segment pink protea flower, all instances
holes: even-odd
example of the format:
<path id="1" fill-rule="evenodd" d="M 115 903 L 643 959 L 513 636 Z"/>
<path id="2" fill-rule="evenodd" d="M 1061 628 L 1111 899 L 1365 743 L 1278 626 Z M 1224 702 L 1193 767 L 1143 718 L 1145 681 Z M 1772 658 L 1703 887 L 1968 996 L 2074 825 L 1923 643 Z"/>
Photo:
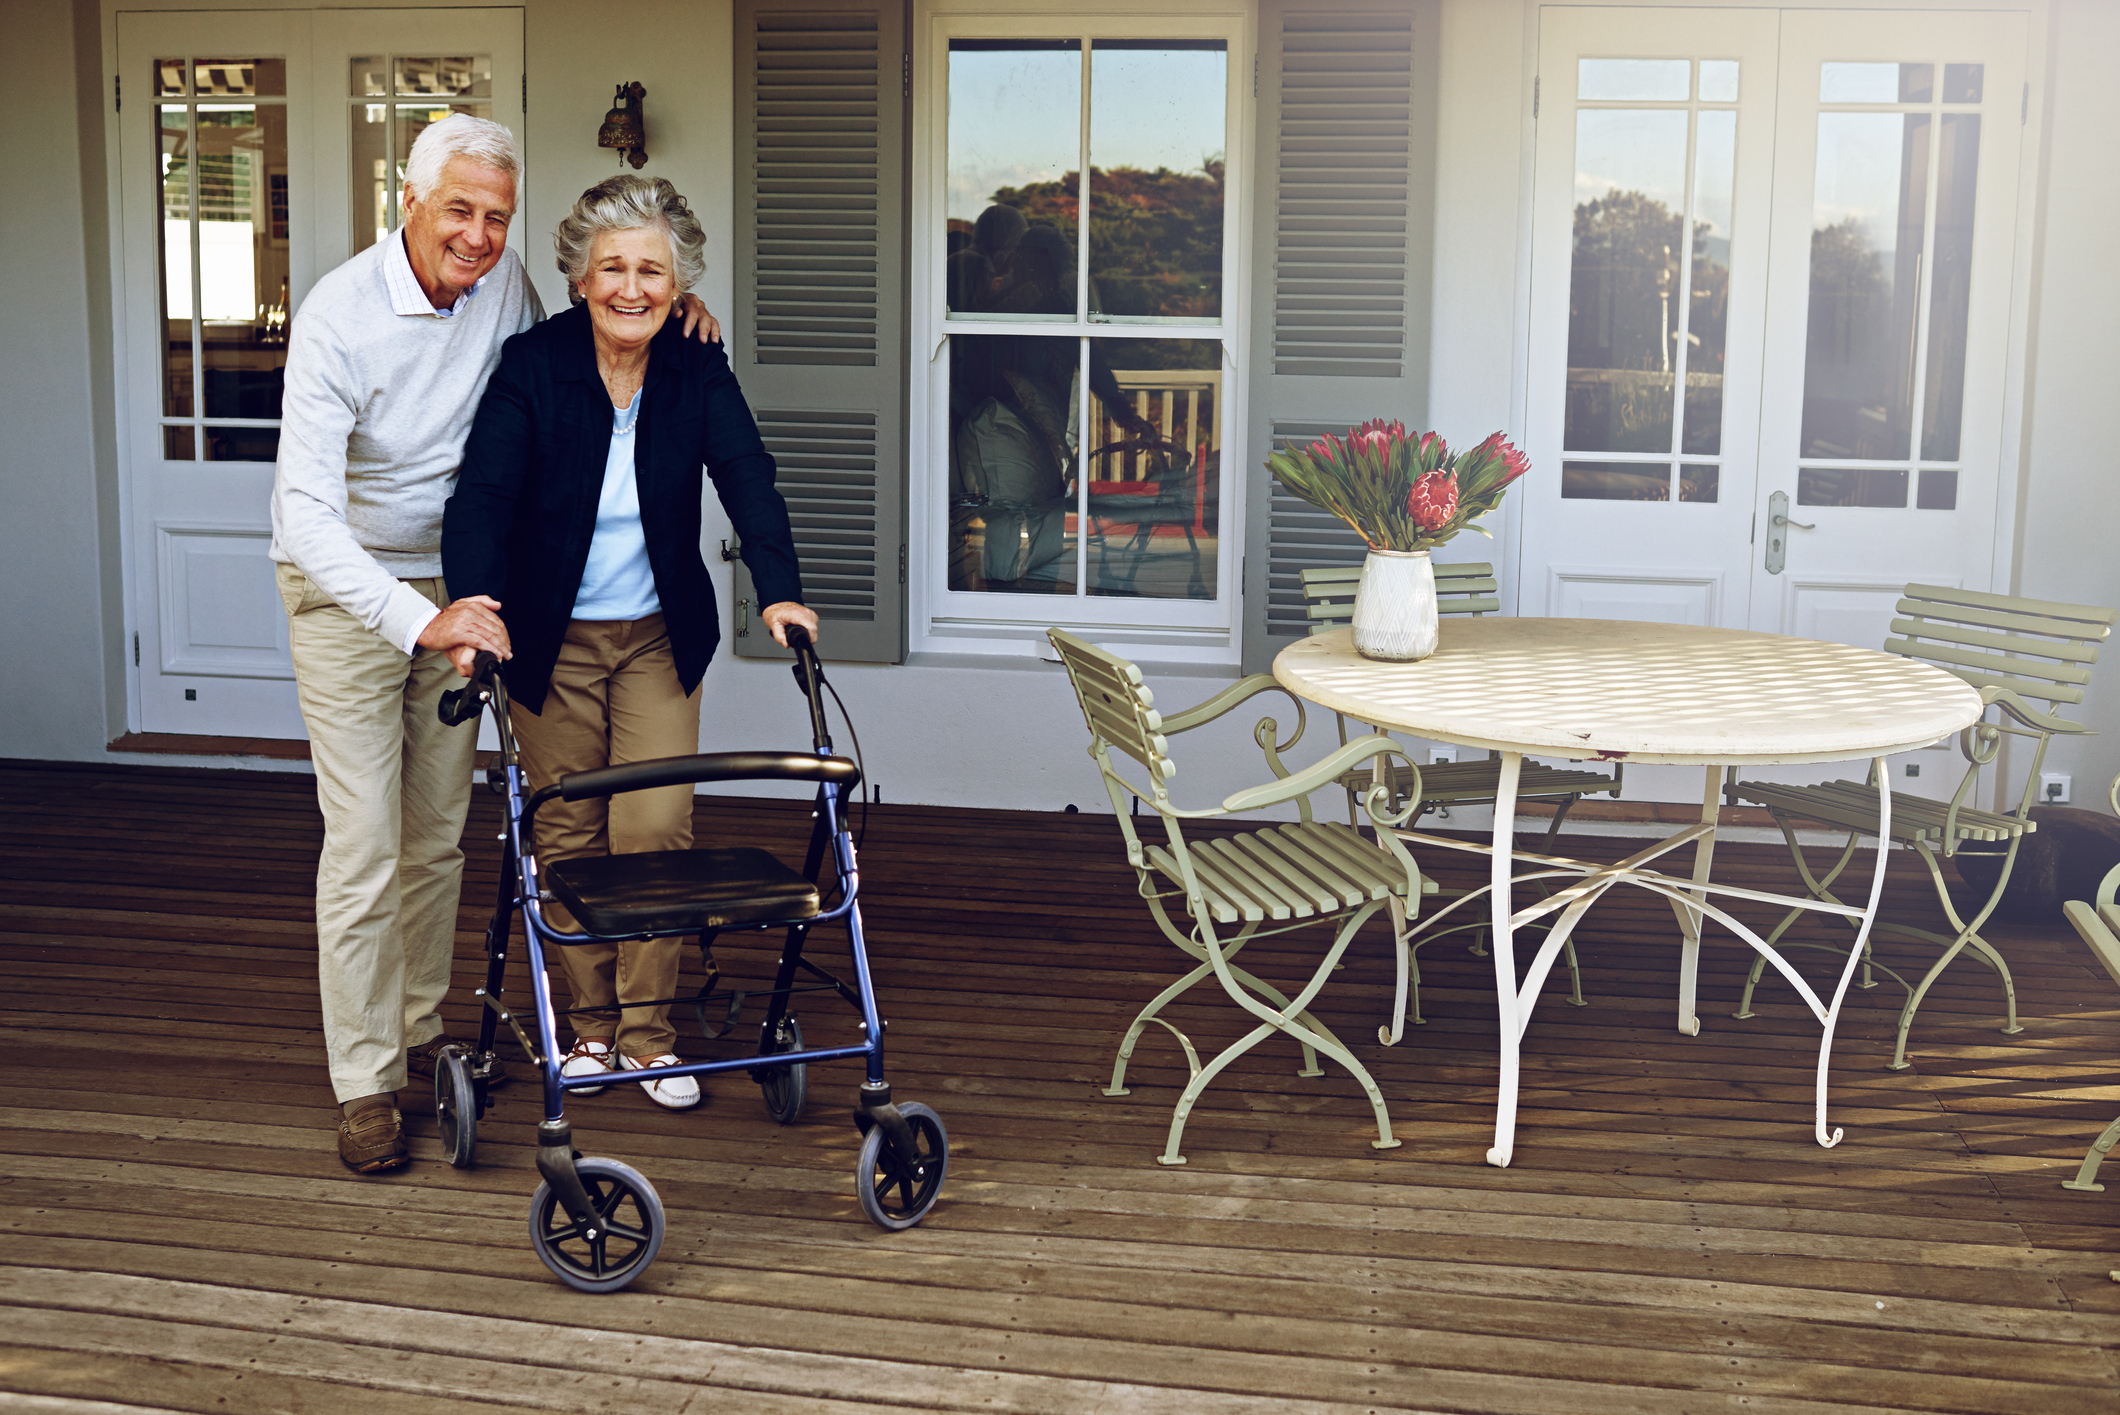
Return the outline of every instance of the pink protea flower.
<path id="1" fill-rule="evenodd" d="M 1395 421 L 1387 424 L 1380 418 L 1361 425 L 1349 437 L 1350 448 L 1367 449 L 1381 461 L 1389 463 L 1395 446 L 1406 441 L 1408 434 L 1402 422 Z"/>
<path id="2" fill-rule="evenodd" d="M 1492 458 L 1500 460 L 1504 467 L 1504 472 L 1495 483 L 1497 487 L 1506 486 L 1526 473 L 1529 468 L 1528 457 L 1506 440 L 1501 432 L 1497 431 L 1486 439 L 1480 446 L 1475 455 L 1481 460 Z"/>
<path id="3" fill-rule="evenodd" d="M 1407 512 L 1419 528 L 1428 533 L 1444 528 L 1457 513 L 1459 502 L 1458 490 L 1454 475 L 1447 471 L 1438 470 L 1423 474 L 1415 480 L 1408 497 Z"/>

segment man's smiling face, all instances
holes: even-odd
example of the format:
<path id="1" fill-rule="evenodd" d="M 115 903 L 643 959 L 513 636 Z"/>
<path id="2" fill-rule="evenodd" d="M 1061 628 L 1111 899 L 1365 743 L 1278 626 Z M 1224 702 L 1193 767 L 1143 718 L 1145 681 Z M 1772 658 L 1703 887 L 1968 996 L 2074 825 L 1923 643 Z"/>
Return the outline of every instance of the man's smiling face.
<path id="1" fill-rule="evenodd" d="M 429 193 L 417 197 L 408 186 L 403 197 L 405 243 L 414 274 L 436 308 L 447 308 L 496 265 L 505 246 L 506 232 L 515 210 L 516 184 L 513 176 L 460 155 L 448 161 Z"/>

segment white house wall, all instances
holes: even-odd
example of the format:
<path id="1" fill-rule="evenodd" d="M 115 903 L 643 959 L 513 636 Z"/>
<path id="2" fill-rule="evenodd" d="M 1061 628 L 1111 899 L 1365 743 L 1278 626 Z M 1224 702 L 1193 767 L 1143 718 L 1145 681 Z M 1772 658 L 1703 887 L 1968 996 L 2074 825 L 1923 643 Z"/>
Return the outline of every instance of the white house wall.
<path id="1" fill-rule="evenodd" d="M 109 762 L 105 743 L 127 730 L 125 673 L 130 661 L 121 603 L 109 315 L 92 293 L 107 281 L 105 149 L 113 6 L 18 0 L 8 6 L 14 52 L 80 60 L 19 65 L 25 111 L 40 114 L 39 143 L 10 145 L 4 157 L 12 199 L 0 223 L 8 274 L 1 284 L 0 483 L 8 489 L 0 529 L 0 626 L 11 670 L 0 688 L 0 756 Z M 2033 270 L 2015 587 L 2028 594 L 2120 604 L 2120 576 L 2109 548 L 2120 412 L 2106 355 L 2120 307 L 2108 246 L 2120 215 L 2106 151 L 2119 116 L 2107 76 L 2120 64 L 2120 7 L 2109 0 L 2059 0 L 2034 20 L 2047 28 L 2044 131 L 2049 135 Z M 731 309 L 731 41 L 727 0 L 642 0 L 619 8 L 593 0 L 526 0 L 528 196 L 523 241 L 548 307 L 564 301 L 543 241 L 573 195 L 614 168 L 590 139 L 617 81 L 637 79 L 646 85 L 652 174 L 671 177 L 706 215 L 711 257 L 704 293 L 717 310 Z M 1510 0 L 1441 0 L 1441 106 L 1429 405 L 1445 434 L 1475 437 L 1498 426 L 1520 431 L 1529 101 L 1536 8 Z M 958 660 L 835 670 L 885 800 L 996 807 L 1101 809 L 1079 719 L 1058 668 L 1026 658 L 1016 667 L 975 667 Z M 704 749 L 763 745 L 799 737 L 793 690 L 783 666 L 722 658 L 709 673 Z M 1254 782 L 1260 773 L 1246 731 L 1233 729 L 1209 753 L 1185 753 L 1179 795 L 1197 803 Z M 2094 686 L 2104 737 L 2065 751 L 2081 802 L 2120 764 L 2120 688 L 2108 667 Z M 1150 678 L 1168 704 L 1195 701 L 1230 680 L 1195 669 L 1166 678 L 1151 666 Z M 1284 700 L 1261 709 L 1289 721 Z"/>

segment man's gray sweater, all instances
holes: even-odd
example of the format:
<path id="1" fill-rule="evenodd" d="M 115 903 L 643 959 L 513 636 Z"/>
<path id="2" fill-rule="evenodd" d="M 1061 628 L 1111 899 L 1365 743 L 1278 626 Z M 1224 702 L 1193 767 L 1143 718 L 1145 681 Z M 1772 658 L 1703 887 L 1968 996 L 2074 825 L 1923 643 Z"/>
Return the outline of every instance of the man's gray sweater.
<path id="1" fill-rule="evenodd" d="M 439 576 L 442 519 L 476 409 L 506 339 L 534 324 L 544 313 L 520 260 L 512 249 L 448 317 L 405 295 L 409 263 L 392 278 L 387 262 L 406 262 L 401 234 L 395 233 L 322 277 L 293 319 L 272 507 L 272 560 L 294 565 L 337 603 L 391 643 L 410 653 L 435 607 L 399 579 Z"/>

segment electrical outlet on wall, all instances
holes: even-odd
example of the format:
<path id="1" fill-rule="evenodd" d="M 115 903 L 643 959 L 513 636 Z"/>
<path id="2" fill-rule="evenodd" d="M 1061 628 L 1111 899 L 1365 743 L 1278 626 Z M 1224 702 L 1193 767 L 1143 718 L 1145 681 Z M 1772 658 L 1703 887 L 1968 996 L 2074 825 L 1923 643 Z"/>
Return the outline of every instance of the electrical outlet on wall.
<path id="1" fill-rule="evenodd" d="M 1453 763 L 1457 760 L 1455 748 L 1436 748 L 1431 751 L 1430 761 L 1432 765 Z"/>
<path id="2" fill-rule="evenodd" d="M 2071 775 L 2063 773 L 2042 773 L 2040 777 L 2040 800 L 2042 804 L 2067 804 L 2071 798 Z"/>

